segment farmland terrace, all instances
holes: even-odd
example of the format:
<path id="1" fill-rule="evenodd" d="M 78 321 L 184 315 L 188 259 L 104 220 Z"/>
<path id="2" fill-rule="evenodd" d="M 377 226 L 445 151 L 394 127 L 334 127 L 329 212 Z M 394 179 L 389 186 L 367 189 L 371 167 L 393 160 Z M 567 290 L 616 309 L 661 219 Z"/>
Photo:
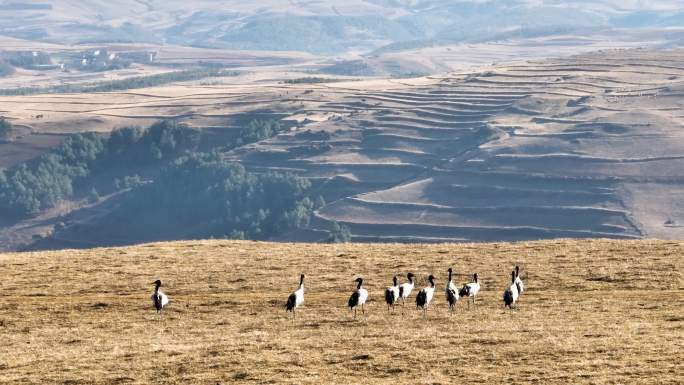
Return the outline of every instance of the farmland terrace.
<path id="1" fill-rule="evenodd" d="M 239 161 L 252 171 L 287 170 L 309 178 L 328 204 L 317 210 L 309 226 L 277 236 L 277 240 L 317 241 L 325 238 L 334 221 L 348 225 L 355 241 L 418 241 L 422 242 L 516 240 L 564 237 L 649 238 L 684 238 L 684 141 L 682 99 L 684 92 L 684 50 L 633 50 L 598 51 L 560 59 L 522 62 L 484 67 L 480 70 L 410 79 L 383 79 L 287 84 L 273 80 L 273 74 L 247 73 L 208 84 L 196 81 L 127 92 L 0 97 L 0 109 L 28 133 L 48 143 L 45 135 L 94 130 L 105 131 L 126 125 L 144 125 L 159 119 L 172 118 L 203 130 L 232 129 L 226 122 L 241 114 L 265 111 L 295 126 L 271 138 L 222 153 L 225 159 Z M 29 146 L 23 141 L 0 146 Z"/>
<path id="2" fill-rule="evenodd" d="M 286 168 L 316 180 L 328 204 L 317 212 L 311 229 L 300 232 L 304 238 L 336 221 L 348 224 L 357 241 L 395 241 L 514 240 L 558 237 L 675 238 L 684 236 L 684 141 L 682 104 L 684 51 L 653 52 L 632 50 L 582 55 L 562 60 L 551 60 L 491 68 L 483 72 L 431 78 L 429 84 L 404 83 L 404 89 L 357 88 L 337 91 L 347 93 L 339 100 L 318 105 L 318 112 L 343 116 L 305 126 L 312 133 L 327 131 L 325 152 L 299 132 L 291 132 L 226 155 L 258 169 Z M 317 88 L 316 93 L 331 92 Z"/>

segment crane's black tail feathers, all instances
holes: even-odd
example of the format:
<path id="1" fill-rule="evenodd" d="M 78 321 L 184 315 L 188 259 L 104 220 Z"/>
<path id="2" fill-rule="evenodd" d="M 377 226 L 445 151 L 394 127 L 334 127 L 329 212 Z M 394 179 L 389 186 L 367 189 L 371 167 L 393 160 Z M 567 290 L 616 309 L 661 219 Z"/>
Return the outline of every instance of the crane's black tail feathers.
<path id="1" fill-rule="evenodd" d="M 464 285 L 459 291 L 459 296 L 462 297 L 466 297 L 470 295 L 470 288 L 468 285 Z"/>
<path id="2" fill-rule="evenodd" d="M 358 291 L 354 291 L 352 295 L 350 297 L 348 303 L 348 307 L 351 308 L 352 308 L 358 305 L 359 299 L 359 293 Z"/>
<path id="3" fill-rule="evenodd" d="M 453 290 L 447 290 L 447 300 L 450 307 L 452 307 L 457 303 L 458 299 L 456 292 Z"/>
<path id="4" fill-rule="evenodd" d="M 287 311 L 293 311 L 295 307 L 296 301 L 296 295 L 293 293 L 288 297 L 287 302 L 285 306 L 286 310 Z"/>
<path id="5" fill-rule="evenodd" d="M 416 303 L 417 307 L 424 308 L 427 302 L 427 292 L 423 290 L 422 290 L 417 294 L 416 299 Z"/>
<path id="6" fill-rule="evenodd" d="M 396 300 L 394 291 L 387 288 L 385 291 L 385 300 L 388 305 L 392 305 L 394 304 Z"/>
<path id="7" fill-rule="evenodd" d="M 157 312 L 160 312 L 162 308 L 162 304 L 161 295 L 157 294 L 153 296 L 154 301 L 154 305 Z"/>
<path id="8" fill-rule="evenodd" d="M 513 302 L 513 295 L 511 291 L 509 290 L 507 290 L 504 292 L 503 299 L 505 306 L 511 307 L 511 306 Z"/>

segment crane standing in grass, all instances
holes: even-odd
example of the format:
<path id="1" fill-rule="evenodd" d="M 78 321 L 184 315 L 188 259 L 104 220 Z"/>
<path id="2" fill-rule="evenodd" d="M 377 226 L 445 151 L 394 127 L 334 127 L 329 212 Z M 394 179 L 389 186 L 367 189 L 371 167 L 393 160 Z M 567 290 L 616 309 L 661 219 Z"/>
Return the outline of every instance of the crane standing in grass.
<path id="1" fill-rule="evenodd" d="M 434 278 L 433 275 L 429 275 L 428 279 L 429 285 L 426 287 L 420 290 L 416 297 L 416 302 L 417 308 L 422 308 L 424 317 L 426 316 L 427 309 L 433 297 L 435 288 Z"/>
<path id="2" fill-rule="evenodd" d="M 405 299 L 408 298 L 414 287 L 414 283 L 413 279 L 414 277 L 413 273 L 409 272 L 407 275 L 407 278 L 408 282 L 404 283 L 399 286 L 399 296 L 401 299 L 403 304 L 405 303 Z"/>
<path id="3" fill-rule="evenodd" d="M 504 292 L 503 296 L 504 306 L 511 308 L 517 302 L 519 295 L 516 283 L 515 284 L 516 276 L 516 272 L 512 270 L 511 275 L 511 283 Z"/>
<path id="4" fill-rule="evenodd" d="M 473 282 L 465 284 L 459 291 L 459 296 L 468 298 L 468 296 L 472 298 L 473 305 L 475 305 L 475 299 L 481 287 L 479 281 L 477 272 L 473 276 Z M 466 299 L 469 308 L 470 302 Z"/>
<path id="5" fill-rule="evenodd" d="M 159 289 L 162 283 L 159 279 L 152 283 L 156 286 L 151 296 L 152 301 L 157 313 L 161 312 L 164 306 L 166 306 L 169 302 L 168 297 L 162 292 Z"/>
<path id="6" fill-rule="evenodd" d="M 365 314 L 364 304 L 365 304 L 368 297 L 368 291 L 362 287 L 363 279 L 360 277 L 355 280 L 357 283 L 357 287 L 352 294 L 349 299 L 348 303 L 349 309 L 354 311 L 354 319 L 356 319 L 357 311 L 357 307 L 361 305 L 362 314 Z"/>
<path id="7" fill-rule="evenodd" d="M 452 280 L 452 270 L 451 266 L 448 270 L 448 278 L 445 290 L 446 297 L 450 312 L 452 315 L 458 301 L 459 295 L 457 290 Z"/>
<path id="8" fill-rule="evenodd" d="M 385 288 L 385 300 L 388 306 L 388 313 L 390 310 L 394 310 L 395 304 L 398 302 L 399 298 L 400 291 L 399 287 L 397 283 L 397 278 L 395 275 L 393 278 L 393 282 L 392 286 Z"/>
<path id="9" fill-rule="evenodd" d="M 300 278 L 300 283 L 298 288 L 293 292 L 289 296 L 286 303 L 286 310 L 287 312 L 291 311 L 293 314 L 293 323 L 296 316 L 296 308 L 303 304 L 304 300 L 304 281 L 305 275 L 301 273 Z"/>

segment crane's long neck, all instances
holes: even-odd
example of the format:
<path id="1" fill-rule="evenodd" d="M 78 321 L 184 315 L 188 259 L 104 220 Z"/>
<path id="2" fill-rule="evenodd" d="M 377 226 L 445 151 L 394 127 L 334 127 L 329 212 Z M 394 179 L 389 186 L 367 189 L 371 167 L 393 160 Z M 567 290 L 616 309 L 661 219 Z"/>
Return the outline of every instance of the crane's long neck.
<path id="1" fill-rule="evenodd" d="M 512 272 L 511 277 L 512 277 L 512 281 L 510 282 L 515 283 L 516 275 L 516 273 L 514 272 Z"/>
<path id="2" fill-rule="evenodd" d="M 159 284 L 155 284 L 155 288 L 154 292 L 157 293 L 159 290 L 160 286 Z"/>
<path id="3" fill-rule="evenodd" d="M 477 283 L 478 283 L 478 275 L 476 274 L 474 274 L 474 282 Z"/>
<path id="4" fill-rule="evenodd" d="M 519 266 L 516 266 L 515 269 L 515 273 L 516 279 L 519 275 Z"/>
<path id="5" fill-rule="evenodd" d="M 362 282 L 364 281 L 360 280 L 359 280 L 357 285 L 357 289 L 361 289 L 362 286 Z"/>
<path id="6" fill-rule="evenodd" d="M 413 277 L 411 276 L 406 277 L 408 278 L 408 282 L 412 285 L 413 285 Z"/>
<path id="7" fill-rule="evenodd" d="M 303 274 L 300 278 L 300 288 L 303 288 L 304 286 L 304 276 Z"/>
<path id="8" fill-rule="evenodd" d="M 431 278 L 430 277 L 429 282 L 432 288 L 433 287 L 434 289 L 435 285 L 434 280 Z"/>
<path id="9" fill-rule="evenodd" d="M 397 278 L 395 275 L 393 278 L 393 286 L 397 286 Z"/>
<path id="10" fill-rule="evenodd" d="M 452 280 L 452 270 L 449 270 L 448 273 L 448 281 L 451 282 Z"/>

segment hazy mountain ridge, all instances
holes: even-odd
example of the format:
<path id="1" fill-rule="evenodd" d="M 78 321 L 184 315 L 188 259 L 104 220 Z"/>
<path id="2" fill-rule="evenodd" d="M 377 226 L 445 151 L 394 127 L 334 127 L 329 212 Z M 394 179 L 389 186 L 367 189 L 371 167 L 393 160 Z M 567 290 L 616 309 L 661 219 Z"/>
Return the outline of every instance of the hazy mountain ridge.
<path id="1" fill-rule="evenodd" d="M 0 5 L 0 33 L 15 37 L 63 43 L 122 42 L 148 42 L 236 49 L 298 50 L 317 53 L 336 54 L 347 51 L 366 52 L 391 44 L 421 41 L 455 42 L 466 41 L 483 41 L 503 38 L 502 33 L 513 31 L 532 31 L 536 34 L 552 35 L 562 31 L 627 27 L 631 28 L 676 27 L 684 25 L 684 5 L 662 0 L 645 6 L 638 2 L 601 1 L 597 2 L 571 1 L 530 2 L 525 0 L 452 2 L 433 0 L 411 1 L 384 1 L 356 0 L 340 4 L 330 1 L 305 2 L 291 1 L 261 1 L 255 4 L 236 1 L 195 1 L 191 6 L 181 1 L 125 1 L 114 4 L 96 0 L 86 1 L 47 0 L 39 3 L 5 2 Z"/>

